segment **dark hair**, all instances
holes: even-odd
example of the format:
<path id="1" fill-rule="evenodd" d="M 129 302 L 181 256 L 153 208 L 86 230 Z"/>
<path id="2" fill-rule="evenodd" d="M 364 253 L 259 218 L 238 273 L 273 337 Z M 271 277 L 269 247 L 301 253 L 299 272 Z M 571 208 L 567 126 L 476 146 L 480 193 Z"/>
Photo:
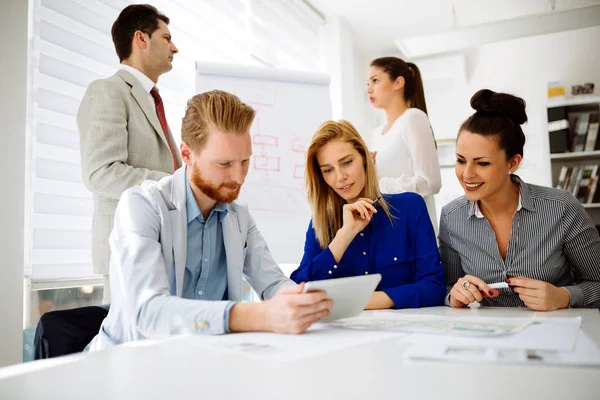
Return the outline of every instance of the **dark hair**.
<path id="1" fill-rule="evenodd" d="M 154 6 L 147 4 L 132 4 L 123 9 L 114 23 L 111 30 L 112 39 L 120 62 L 129 58 L 132 52 L 132 41 L 135 32 L 139 30 L 151 36 L 159 27 L 159 20 L 163 20 L 168 25 L 170 21 L 168 17 L 158 11 Z"/>
<path id="2" fill-rule="evenodd" d="M 404 97 L 410 108 L 418 108 L 427 114 L 423 85 L 420 72 L 418 68 L 414 63 L 408 62 L 408 63 L 397 57 L 383 57 L 375 59 L 371 62 L 370 66 L 380 68 L 394 81 L 401 76 L 405 79 L 404 93 Z"/>
<path id="3" fill-rule="evenodd" d="M 496 135 L 499 139 L 499 145 L 506 153 L 508 160 L 517 154 L 523 156 L 523 150 L 526 138 L 520 125 L 527 122 L 527 116 L 525 111 L 526 105 L 525 101 L 521 98 L 505 93 L 497 93 L 488 89 L 482 89 L 475 93 L 470 100 L 471 107 L 477 111 L 462 123 L 459 132 L 465 131 L 486 136 Z"/>

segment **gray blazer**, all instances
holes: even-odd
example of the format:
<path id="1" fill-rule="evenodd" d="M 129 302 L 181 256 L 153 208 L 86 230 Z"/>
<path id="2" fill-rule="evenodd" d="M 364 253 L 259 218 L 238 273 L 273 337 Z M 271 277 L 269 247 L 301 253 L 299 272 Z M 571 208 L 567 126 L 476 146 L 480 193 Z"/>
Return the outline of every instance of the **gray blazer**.
<path id="1" fill-rule="evenodd" d="M 187 217 L 185 179 L 186 168 L 180 168 L 175 174 L 162 179 L 158 182 L 148 181 L 125 192 L 119 202 L 116 212 L 114 229 L 110 236 L 111 255 L 110 266 L 110 284 L 112 291 L 112 304 L 108 315 L 90 346 L 90 350 L 99 350 L 116 344 L 148 338 L 158 339 L 171 335 L 189 333 L 212 334 L 223 334 L 225 329 L 225 311 L 228 301 L 206 301 L 181 298 L 187 256 Z M 242 301 L 242 276 L 246 278 L 261 299 L 270 299 L 283 285 L 296 285 L 284 275 L 273 259 L 263 237 L 258 230 L 247 208 L 234 203 L 228 205 L 228 214 L 221 220 L 227 267 L 227 290 L 230 301 Z"/>
<path id="2" fill-rule="evenodd" d="M 92 259 L 95 273 L 106 275 L 108 270 L 110 252 L 108 242 L 108 238 L 113 226 L 114 214 L 118 199 L 126 189 L 140 184 L 146 180 L 158 180 L 174 172 L 173 159 L 154 107 L 149 100 L 147 93 L 137 79 L 126 70 L 119 70 L 116 74 L 108 78 L 94 81 L 88 86 L 78 111 L 77 120 L 80 143 L 81 161 L 84 184 L 93 193 L 94 207 L 92 234 Z M 169 131 L 170 140 L 177 155 L 178 166 L 182 165 L 170 130 Z"/>

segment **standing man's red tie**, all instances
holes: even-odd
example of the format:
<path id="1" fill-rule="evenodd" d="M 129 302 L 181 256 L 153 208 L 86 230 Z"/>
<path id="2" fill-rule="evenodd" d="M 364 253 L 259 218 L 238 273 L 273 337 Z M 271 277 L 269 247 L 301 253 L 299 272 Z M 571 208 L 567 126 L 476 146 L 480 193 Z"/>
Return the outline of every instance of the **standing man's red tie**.
<path id="1" fill-rule="evenodd" d="M 170 151 L 173 158 L 174 171 L 178 169 L 177 159 L 173 151 L 173 149 L 168 132 L 168 127 L 162 99 L 156 87 L 153 87 L 150 93 L 154 99 L 156 111 L 166 140 L 169 146 Z"/>

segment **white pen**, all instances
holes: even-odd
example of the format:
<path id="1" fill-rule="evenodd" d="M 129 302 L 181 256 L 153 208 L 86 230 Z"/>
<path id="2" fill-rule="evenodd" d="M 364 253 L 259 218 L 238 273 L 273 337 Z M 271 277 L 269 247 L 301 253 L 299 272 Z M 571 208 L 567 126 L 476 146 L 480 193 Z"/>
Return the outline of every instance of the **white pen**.
<path id="1" fill-rule="evenodd" d="M 488 287 L 491 289 L 496 289 L 509 288 L 509 285 L 505 282 L 500 282 L 496 283 L 488 284 Z"/>

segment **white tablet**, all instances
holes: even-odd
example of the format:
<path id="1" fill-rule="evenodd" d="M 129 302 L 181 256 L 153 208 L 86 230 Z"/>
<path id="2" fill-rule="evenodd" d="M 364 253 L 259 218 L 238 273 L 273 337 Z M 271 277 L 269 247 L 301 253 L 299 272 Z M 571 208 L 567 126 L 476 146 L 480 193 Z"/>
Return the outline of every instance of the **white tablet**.
<path id="1" fill-rule="evenodd" d="M 333 321 L 339 319 L 353 317 L 359 314 L 365 307 L 374 291 L 381 279 L 381 274 L 374 274 L 351 277 L 306 282 L 304 288 L 304 292 L 323 290 L 327 292 L 327 297 L 333 300 L 333 305 L 329 316 L 321 320 L 321 322 Z"/>

